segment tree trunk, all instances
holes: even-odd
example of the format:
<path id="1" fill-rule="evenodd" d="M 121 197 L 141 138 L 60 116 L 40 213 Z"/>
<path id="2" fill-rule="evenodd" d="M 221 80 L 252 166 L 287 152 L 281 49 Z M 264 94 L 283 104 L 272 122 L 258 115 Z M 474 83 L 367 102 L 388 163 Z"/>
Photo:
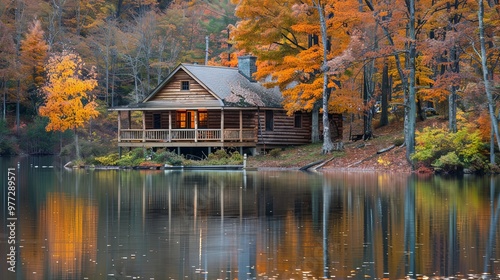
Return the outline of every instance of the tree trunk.
<path id="1" fill-rule="evenodd" d="M 416 52 L 416 48 L 415 43 L 416 39 L 415 24 L 415 4 L 414 0 L 409 0 L 407 1 L 409 16 L 409 46 L 408 51 L 409 61 L 408 94 L 405 103 L 405 133 L 406 155 L 407 160 L 411 163 L 412 162 L 411 157 L 415 150 L 415 140 L 416 118 L 416 104 L 415 100 L 416 96 L 415 86 L 416 66 L 415 68 Z"/>
<path id="2" fill-rule="evenodd" d="M 320 103 L 318 102 L 316 102 L 313 107 L 312 114 L 312 124 L 311 131 L 312 129 L 311 135 L 311 139 L 312 143 L 319 143 L 320 141 L 319 122 L 319 115 Z"/>
<path id="3" fill-rule="evenodd" d="M 80 150 L 78 139 L 78 135 L 77 130 L 78 129 L 74 128 L 75 143 L 75 147 L 76 159 L 79 160 L 81 159 Z"/>
<path id="4" fill-rule="evenodd" d="M 488 77 L 488 71 L 487 64 L 485 36 L 484 19 L 484 5 L 483 0 L 479 0 L 478 21 L 479 25 L 479 29 L 481 52 L 481 62 L 483 75 L 484 85 L 487 97 L 488 103 L 488 108 L 491 122 L 492 126 L 497 142 L 498 146 L 500 150 L 500 138 L 497 119 L 495 115 L 495 101 L 492 94 L 491 90 L 490 81 Z"/>
<path id="5" fill-rule="evenodd" d="M 322 153 L 324 154 L 332 152 L 334 148 L 333 143 L 331 139 L 331 135 L 329 119 L 328 110 L 328 105 L 330 94 L 329 90 L 326 85 L 328 81 L 328 75 L 325 71 L 324 76 L 325 82 L 324 80 L 323 91 L 323 114 L 322 118 L 323 122 L 323 140 Z"/>
<path id="6" fill-rule="evenodd" d="M 426 118 L 426 111 L 425 113 L 424 109 L 422 105 L 422 102 L 420 98 L 417 98 L 416 105 L 416 109 L 418 113 L 418 116 L 421 121 L 424 121 Z"/>
<path id="7" fill-rule="evenodd" d="M 457 112 L 457 107 L 456 98 L 457 100 L 456 88 L 455 86 L 451 86 L 451 92 L 448 98 L 448 113 L 449 117 L 448 128 L 450 132 L 455 133 L 457 132 L 457 118 L 456 120 Z"/>
<path id="8" fill-rule="evenodd" d="M 493 127 L 491 127 L 490 136 L 490 164 L 496 165 L 495 152 L 495 147 L 494 149 L 495 143 L 495 138 L 493 130 Z"/>
<path id="9" fill-rule="evenodd" d="M 381 101 L 380 108 L 380 126 L 385 126 L 389 124 L 388 117 L 388 97 L 390 88 L 389 87 L 388 63 L 385 63 L 383 68 L 382 77 Z"/>
<path id="10" fill-rule="evenodd" d="M 3 105 L 2 118 L 5 122 L 6 118 L 6 86 L 5 77 L 2 78 L 3 95 Z"/>
<path id="11" fill-rule="evenodd" d="M 20 102 L 21 98 L 20 96 L 21 92 L 20 87 L 20 81 L 18 78 L 17 83 L 17 92 L 16 109 L 16 134 L 19 134 L 20 124 Z"/>
<path id="12" fill-rule="evenodd" d="M 454 133 L 457 132 L 457 106 L 458 96 L 456 92 L 459 86 L 452 85 L 450 86 L 449 107 L 449 113 L 448 111 L 449 119 L 449 130 Z M 459 62 L 459 51 L 456 46 L 451 48 L 450 53 L 451 71 L 454 73 L 460 73 Z M 458 23 L 458 19 L 454 19 L 453 23 L 456 24 Z M 455 4 L 455 9 L 458 9 L 457 4 Z"/>
<path id="13" fill-rule="evenodd" d="M 332 140 L 331 139 L 331 135 L 329 119 L 329 112 L 328 107 L 330 94 L 330 90 L 332 90 L 328 88 L 328 76 L 327 55 L 328 49 L 327 42 L 328 40 L 327 35 L 326 20 L 324 14 L 324 8 L 319 0 L 315 1 L 313 0 L 313 4 L 314 4 L 318 12 L 320 19 L 320 24 L 322 40 L 323 50 L 323 58 L 321 70 L 323 73 L 323 96 L 322 100 L 323 114 L 323 142 L 322 153 L 330 153 L 334 149 Z"/>
<path id="14" fill-rule="evenodd" d="M 373 94 L 374 87 L 373 80 L 374 64 L 374 60 L 372 62 L 364 66 L 364 75 L 363 96 L 364 108 L 365 106 L 363 120 L 364 125 L 363 138 L 365 140 L 371 139 L 373 135 L 373 127 L 372 123 L 373 117 L 373 105 L 370 104 Z"/>

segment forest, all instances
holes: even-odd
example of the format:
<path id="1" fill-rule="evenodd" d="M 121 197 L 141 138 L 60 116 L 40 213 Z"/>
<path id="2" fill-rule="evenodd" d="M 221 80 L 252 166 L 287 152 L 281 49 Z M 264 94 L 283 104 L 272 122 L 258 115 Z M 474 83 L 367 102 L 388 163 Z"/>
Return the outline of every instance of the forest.
<path id="1" fill-rule="evenodd" d="M 368 141 L 373 135 L 374 126 L 390 125 L 393 118 L 398 117 L 404 121 L 404 143 L 408 160 L 441 167 L 449 165 L 483 169 L 485 165 L 495 163 L 495 153 L 500 146 L 498 123 L 498 94 L 500 6 L 497 0 L 383 0 L 293 0 L 289 1 L 257 0 L 193 0 L 189 1 L 155 0 L 132 1 L 128 0 L 0 0 L 0 93 L 2 97 L 0 135 L 0 154 L 72 152 L 65 146 L 80 134 L 83 156 L 96 156 L 108 151 L 116 118 L 106 108 L 140 101 L 177 65 L 184 62 L 235 67 L 238 55 L 251 54 L 258 57 L 257 80 L 266 81 L 267 86 L 279 86 L 285 98 L 283 105 L 287 111 L 335 112 L 363 119 L 363 138 Z M 425 119 L 429 113 L 434 113 L 447 120 L 447 126 L 416 131 L 416 122 Z M 58 105 L 74 99 L 79 100 L 57 114 Z M 333 144 L 324 136 L 323 152 L 330 153 Z M 74 93 L 56 94 L 61 87 L 74 87 Z M 81 82 L 78 86 L 63 79 L 65 75 Z M 84 113 L 68 117 L 68 111 Z M 73 66 L 60 67 L 65 60 Z M 319 141 L 317 134 L 313 130 L 313 139 Z M 73 69 L 64 75 L 63 69 Z M 323 133 L 328 136 L 328 124 Z"/>

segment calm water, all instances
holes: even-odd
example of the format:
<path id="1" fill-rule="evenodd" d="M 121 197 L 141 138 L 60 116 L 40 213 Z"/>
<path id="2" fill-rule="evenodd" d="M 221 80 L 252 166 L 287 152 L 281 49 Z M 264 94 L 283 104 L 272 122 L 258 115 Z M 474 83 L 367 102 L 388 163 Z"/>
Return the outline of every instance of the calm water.
<path id="1" fill-rule="evenodd" d="M 432 177 L 421 178 L 406 174 L 348 173 L 315 174 L 299 172 L 138 171 L 65 170 L 58 161 L 47 158 L 0 159 L 0 174 L 2 190 L 0 209 L 3 226 L 0 231 L 0 251 L 3 261 L 10 252 L 9 236 L 15 234 L 16 274 L 8 272 L 9 264 L 5 261 L 0 262 L 0 279 L 87 279 L 315 279 L 328 278 L 347 279 L 388 278 L 392 279 L 429 277 L 496 278 L 500 271 L 500 260 L 498 219 L 500 214 L 500 177 L 472 177 L 454 178 Z M 14 233 L 7 229 L 9 215 L 7 203 L 8 167 L 16 168 L 17 191 L 16 226 Z"/>

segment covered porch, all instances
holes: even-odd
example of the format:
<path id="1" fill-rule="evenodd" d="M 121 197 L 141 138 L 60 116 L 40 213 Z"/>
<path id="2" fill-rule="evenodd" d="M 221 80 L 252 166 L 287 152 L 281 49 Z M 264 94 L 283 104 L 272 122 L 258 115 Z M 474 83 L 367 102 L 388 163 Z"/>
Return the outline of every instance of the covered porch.
<path id="1" fill-rule="evenodd" d="M 177 109 L 175 110 L 118 110 L 118 146 L 123 147 L 238 147 L 255 147 L 257 143 L 257 134 L 256 115 L 254 111 L 238 109 L 237 110 L 219 109 Z"/>

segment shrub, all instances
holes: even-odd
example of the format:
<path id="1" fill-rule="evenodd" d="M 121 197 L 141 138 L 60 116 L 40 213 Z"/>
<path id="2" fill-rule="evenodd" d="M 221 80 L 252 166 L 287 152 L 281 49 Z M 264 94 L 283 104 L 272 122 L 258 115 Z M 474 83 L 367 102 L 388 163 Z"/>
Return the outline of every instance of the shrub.
<path id="1" fill-rule="evenodd" d="M 215 152 L 208 155 L 207 160 L 210 161 L 215 161 L 220 160 L 227 159 L 229 156 L 225 149 L 220 149 Z"/>
<path id="2" fill-rule="evenodd" d="M 157 152 L 152 155 L 152 161 L 159 163 L 166 164 L 174 165 L 175 166 L 182 165 L 184 160 L 184 159 L 181 155 L 177 155 L 176 153 L 168 151 L 161 149 L 163 150 L 158 150 Z"/>
<path id="3" fill-rule="evenodd" d="M 475 172 L 483 170 L 487 168 L 486 157 L 485 158 L 486 148 L 485 144 L 481 141 L 481 137 L 479 131 L 465 127 L 462 128 L 455 133 L 451 133 L 442 128 L 431 128 L 427 127 L 421 132 L 417 132 L 416 137 L 416 143 L 415 152 L 411 158 L 428 167 L 434 167 L 435 170 L 441 172 L 458 172 L 466 168 Z"/>
<path id="4" fill-rule="evenodd" d="M 20 139 L 20 144 L 21 148 L 25 153 L 30 154 L 54 154 L 54 148 L 57 146 L 58 138 L 55 132 L 47 132 L 45 128 L 48 123 L 48 118 L 42 117 L 35 117 L 32 123 L 29 123 L 26 128 L 23 132 Z"/>
<path id="5" fill-rule="evenodd" d="M 276 148 L 274 149 L 273 149 L 269 152 L 270 156 L 274 157 L 275 158 L 279 157 L 282 151 L 281 149 Z"/>
<path id="6" fill-rule="evenodd" d="M 119 159 L 119 154 L 117 153 L 113 153 L 105 156 L 97 157 L 96 156 L 94 160 L 97 165 L 112 166 L 116 166 Z"/>
<path id="7" fill-rule="evenodd" d="M 0 120 L 0 155 L 10 155 L 17 154 L 17 150 L 18 150 L 15 139 L 10 133 L 8 129 L 6 121 L 2 120 Z"/>
<path id="8" fill-rule="evenodd" d="M 196 161 L 192 160 L 186 163 L 186 165 L 235 165 L 242 164 L 243 162 L 243 157 L 239 152 L 235 151 L 229 154 L 226 150 L 222 149 L 221 150 L 217 150 L 217 151 L 208 155 L 206 160 L 198 161 Z"/>
<path id="9" fill-rule="evenodd" d="M 453 151 L 452 151 L 438 158 L 432 165 L 437 172 L 442 173 L 456 173 L 462 170 L 463 166 L 463 162 L 461 162 L 457 154 Z"/>
<path id="10" fill-rule="evenodd" d="M 236 152 L 231 153 L 231 157 L 230 159 L 231 161 L 236 163 L 238 164 L 243 163 L 243 155 L 241 155 L 238 151 L 234 151 Z"/>
<path id="11" fill-rule="evenodd" d="M 123 166 L 139 166 L 144 160 L 145 162 L 145 152 L 143 148 L 136 148 L 122 156 L 121 158 L 117 160 L 116 165 Z"/>

